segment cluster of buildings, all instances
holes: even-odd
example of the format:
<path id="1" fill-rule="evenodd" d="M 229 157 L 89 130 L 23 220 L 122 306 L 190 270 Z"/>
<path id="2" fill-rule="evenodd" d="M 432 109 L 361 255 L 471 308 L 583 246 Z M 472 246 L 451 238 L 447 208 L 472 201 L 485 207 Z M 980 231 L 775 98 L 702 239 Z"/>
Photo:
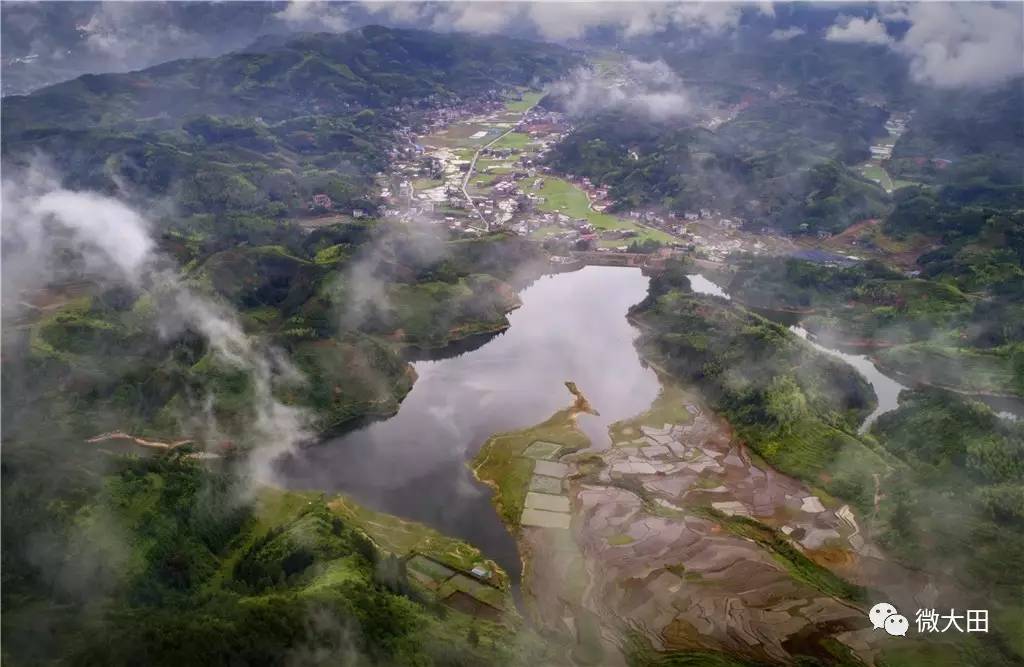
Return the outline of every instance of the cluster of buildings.
<path id="1" fill-rule="evenodd" d="M 737 230 L 742 228 L 745 224 L 745 220 L 739 216 L 727 217 L 720 211 L 715 209 L 701 208 L 694 211 L 688 211 L 683 214 L 683 219 L 689 222 L 695 222 L 700 221 L 723 230 Z"/>
<path id="2" fill-rule="evenodd" d="M 588 219 L 556 211 L 545 211 L 544 187 L 548 169 L 542 165 L 543 156 L 568 128 L 563 114 L 534 108 L 510 129 L 532 137 L 528 148 L 520 148 L 500 142 L 480 150 L 472 175 L 466 176 L 474 157 L 472 151 L 442 147 L 421 147 L 417 135 L 409 131 L 392 160 L 392 172 L 383 179 L 381 193 L 388 202 L 387 216 L 408 220 L 420 216 L 463 232 L 482 232 L 489 229 L 504 228 L 526 237 L 544 229 L 544 237 L 572 249 L 611 252 L 628 248 L 630 241 L 641 235 L 636 229 L 596 230 Z M 719 210 L 700 209 L 680 215 L 658 210 L 633 211 L 627 215 L 645 226 L 662 230 L 680 239 L 676 245 L 686 247 L 704 239 L 688 230 L 689 223 L 698 222 L 713 257 L 722 257 L 740 248 L 742 241 L 730 238 L 743 223 L 741 218 L 724 216 Z M 608 189 L 584 177 L 569 175 L 566 179 L 585 192 L 594 211 L 604 212 L 614 205 Z M 469 111 L 432 110 L 432 121 L 442 126 L 469 116 L 475 119 L 491 114 L 492 119 L 505 108 L 488 102 Z"/>

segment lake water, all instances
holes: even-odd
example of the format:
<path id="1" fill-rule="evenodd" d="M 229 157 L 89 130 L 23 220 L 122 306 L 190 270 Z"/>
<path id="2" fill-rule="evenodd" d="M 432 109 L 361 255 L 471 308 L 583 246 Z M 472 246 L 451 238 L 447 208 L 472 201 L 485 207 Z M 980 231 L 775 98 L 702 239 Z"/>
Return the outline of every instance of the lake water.
<path id="1" fill-rule="evenodd" d="M 419 377 L 395 416 L 300 452 L 280 472 L 287 487 L 343 492 L 372 508 L 425 523 L 445 533 L 468 540 L 518 579 L 520 566 L 515 543 L 491 505 L 491 489 L 475 480 L 467 466 L 483 442 L 494 433 L 532 426 L 573 403 L 564 381 L 574 381 L 600 415 L 581 415 L 579 423 L 597 448 L 609 446 L 608 425 L 646 410 L 661 388 L 654 372 L 642 364 L 633 344 L 639 332 L 625 319 L 628 308 L 645 298 L 648 280 L 638 269 L 589 266 L 578 271 L 542 277 L 521 292 L 522 307 L 510 314 L 510 328 L 476 349 L 448 358 L 413 363 Z"/>
<path id="2" fill-rule="evenodd" d="M 642 363 L 633 344 L 639 332 L 625 319 L 628 308 L 645 298 L 648 280 L 638 269 L 589 266 L 577 271 L 542 277 L 520 293 L 523 306 L 509 315 L 510 329 L 480 345 L 478 340 L 461 352 L 449 350 L 434 360 L 415 361 L 417 380 L 395 416 L 299 452 L 280 469 L 280 483 L 291 488 L 344 492 L 371 508 L 421 522 L 476 545 L 518 581 L 520 562 L 514 541 L 491 505 L 491 489 L 475 480 L 466 464 L 493 433 L 533 426 L 573 402 L 563 382 L 573 380 L 601 415 L 580 415 L 579 424 L 597 448 L 609 446 L 607 428 L 611 423 L 640 413 L 650 405 L 661 388 L 654 372 Z M 861 427 L 866 429 L 879 415 L 896 408 L 901 384 L 880 372 L 867 356 L 842 352 L 810 341 L 816 348 L 849 362 L 869 380 L 878 396 L 878 406 Z M 730 298 L 721 287 L 696 274 L 690 280 L 695 292 Z M 806 339 L 806 331 L 791 325 L 792 330 Z"/>

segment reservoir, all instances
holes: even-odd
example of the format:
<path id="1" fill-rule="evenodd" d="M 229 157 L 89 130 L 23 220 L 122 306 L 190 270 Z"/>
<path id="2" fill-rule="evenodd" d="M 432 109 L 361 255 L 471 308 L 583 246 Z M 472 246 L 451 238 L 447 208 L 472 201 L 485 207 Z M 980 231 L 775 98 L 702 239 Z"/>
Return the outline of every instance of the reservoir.
<path id="1" fill-rule="evenodd" d="M 343 492 L 371 508 L 425 523 L 446 534 L 467 540 L 501 565 L 517 581 L 521 570 L 515 543 L 491 504 L 491 489 L 475 480 L 467 464 L 491 434 L 532 426 L 573 403 L 564 381 L 574 381 L 600 415 L 580 415 L 579 424 L 596 448 L 609 446 L 608 425 L 646 410 L 661 388 L 655 373 L 641 362 L 633 343 L 639 333 L 626 319 L 627 310 L 646 296 L 648 279 L 636 268 L 588 266 L 579 271 L 543 276 L 519 293 L 523 305 L 509 315 L 510 328 L 478 348 L 449 358 L 414 362 L 418 379 L 394 416 L 301 451 L 280 472 L 282 485 L 292 488 Z"/>
<path id="2" fill-rule="evenodd" d="M 608 425 L 646 410 L 661 388 L 655 373 L 642 362 L 633 344 L 639 333 L 626 319 L 627 310 L 645 297 L 649 280 L 636 268 L 588 266 L 577 271 L 543 276 L 520 292 L 522 306 L 509 315 L 510 327 L 484 344 L 457 354 L 448 350 L 434 358 L 413 362 L 418 378 L 395 415 L 298 452 L 279 470 L 279 482 L 286 487 L 345 493 L 370 508 L 425 523 L 446 534 L 465 539 L 496 561 L 517 581 L 521 566 L 514 541 L 491 505 L 491 489 L 475 480 L 467 464 L 491 435 L 535 425 L 573 402 L 564 381 L 574 381 L 600 415 L 580 415 L 579 425 L 597 449 L 609 446 Z M 870 381 L 880 401 L 861 427 L 865 430 L 880 414 L 895 409 L 902 385 L 879 371 L 868 357 L 826 348 L 812 341 L 814 346 L 853 365 Z M 696 274 L 690 280 L 695 292 L 729 297 L 719 286 Z M 798 335 L 807 336 L 800 327 L 791 327 Z"/>

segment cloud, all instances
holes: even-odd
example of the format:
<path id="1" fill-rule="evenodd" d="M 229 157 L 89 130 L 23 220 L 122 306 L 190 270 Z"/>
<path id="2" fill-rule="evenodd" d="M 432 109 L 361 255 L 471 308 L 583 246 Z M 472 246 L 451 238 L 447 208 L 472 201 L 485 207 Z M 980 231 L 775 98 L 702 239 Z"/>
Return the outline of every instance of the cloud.
<path id="1" fill-rule="evenodd" d="M 1024 4 L 1010 3 L 1004 5 L 943 3 L 914 4 L 906 11 L 910 26 L 902 40 L 896 46 L 896 50 L 910 58 L 910 74 L 917 81 L 943 87 L 986 85 L 1024 74 Z"/>
<path id="2" fill-rule="evenodd" d="M 38 163 L 23 173 L 5 175 L 3 184 L 4 304 L 17 303 L 21 291 L 41 288 L 54 281 L 70 253 L 82 258 L 87 277 L 103 284 L 126 285 L 153 298 L 158 316 L 154 333 L 169 338 L 189 329 L 204 338 L 216 361 L 247 374 L 252 390 L 243 433 L 231 433 L 232 437 L 250 445 L 249 462 L 254 479 L 264 480 L 270 477 L 270 464 L 277 456 L 313 438 L 311 415 L 302 409 L 286 405 L 276 398 L 274 389 L 302 382 L 303 378 L 279 352 L 246 335 L 231 306 L 191 290 L 179 277 L 179 270 L 170 259 L 158 252 L 145 217 L 119 200 L 97 193 L 65 189 L 47 168 Z M 220 433 L 217 423 L 191 424 L 209 433 Z M 195 405 L 197 415 L 210 414 Z"/>
<path id="3" fill-rule="evenodd" d="M 423 25 L 429 23 L 434 11 L 431 6 L 421 2 L 399 2 L 377 1 L 367 1 L 360 3 L 362 7 L 376 17 L 380 16 L 383 20 L 401 25 Z"/>
<path id="4" fill-rule="evenodd" d="M 389 297 L 389 289 L 394 283 L 390 273 L 396 265 L 405 264 L 418 269 L 435 264 L 441 260 L 447 252 L 444 243 L 447 238 L 447 230 L 423 219 L 413 218 L 409 223 L 379 226 L 372 241 L 362 249 L 341 277 L 334 284 L 335 300 L 340 302 L 340 324 L 342 329 L 357 329 L 378 315 L 386 318 L 393 307 Z"/>
<path id="5" fill-rule="evenodd" d="M 787 41 L 807 33 L 804 29 L 797 26 L 793 26 L 783 29 L 778 29 L 774 30 L 769 34 L 769 38 L 775 41 Z"/>
<path id="6" fill-rule="evenodd" d="M 362 3 L 362 8 L 384 20 L 414 27 L 429 26 L 436 30 L 451 30 L 487 34 L 511 32 L 518 34 L 534 34 L 544 39 L 559 41 L 583 38 L 589 31 L 603 28 L 616 30 L 625 37 L 637 37 L 659 33 L 671 28 L 694 31 L 704 34 L 719 34 L 737 27 L 744 11 L 755 11 L 768 16 L 774 16 L 774 8 L 771 2 L 752 4 L 724 2 L 529 2 L 386 3 L 372 1 Z"/>
<path id="7" fill-rule="evenodd" d="M 283 9 L 273 14 L 273 18 L 287 25 L 290 29 L 298 31 L 311 31 L 342 32 L 350 29 L 350 23 L 347 15 L 348 11 L 348 4 L 325 2 L 317 0 L 290 0 Z"/>
<path id="8" fill-rule="evenodd" d="M 203 48 L 203 37 L 183 28 L 172 21 L 162 22 L 159 7 L 138 9 L 124 3 L 100 3 L 96 12 L 85 22 L 78 25 L 77 30 L 82 37 L 85 45 L 92 52 L 117 61 L 122 61 L 142 53 L 162 52 L 166 50 L 183 50 L 187 53 Z"/>
<path id="9" fill-rule="evenodd" d="M 876 16 L 866 20 L 859 17 L 851 17 L 843 15 L 839 17 L 834 25 L 830 26 L 826 33 L 826 39 L 830 41 L 850 43 L 863 43 L 881 45 L 889 44 L 892 40 L 888 33 L 885 25 Z"/>
<path id="10" fill-rule="evenodd" d="M 153 249 L 153 242 L 147 232 L 145 223 L 139 215 L 119 201 L 94 193 L 78 193 L 57 189 L 42 194 L 28 210 L 34 216 L 56 219 L 74 234 L 76 244 L 84 248 L 92 270 L 99 271 L 103 266 L 116 269 L 120 279 L 127 282 L 136 283 L 146 262 L 150 260 Z M 76 213 L 72 216 L 68 215 L 69 210 Z"/>
<path id="11" fill-rule="evenodd" d="M 737 26 L 747 5 L 739 3 L 718 2 L 696 3 L 604 3 L 542 2 L 529 5 L 528 15 L 541 35 L 551 39 L 580 38 L 590 29 L 605 27 L 620 30 L 625 37 L 636 37 L 654 34 L 673 28 L 696 31 L 705 34 L 720 34 Z M 775 14 L 771 3 L 760 3 L 757 11 L 770 15 Z"/>
<path id="12" fill-rule="evenodd" d="M 878 10 L 880 18 L 886 22 L 905 22 L 909 20 L 908 11 L 908 3 L 899 2 L 897 3 L 883 3 L 879 5 Z"/>
<path id="13" fill-rule="evenodd" d="M 459 3 L 448 6 L 448 11 L 435 16 L 434 24 L 435 28 L 486 34 L 491 34 L 504 31 L 507 26 L 521 14 L 522 8 L 519 4 L 496 3 Z"/>
<path id="14" fill-rule="evenodd" d="M 562 101 L 569 115 L 578 116 L 610 109 L 622 108 L 634 111 L 651 120 L 662 121 L 689 115 L 693 110 L 693 102 L 678 76 L 663 60 L 646 62 L 632 59 L 627 65 L 628 78 L 624 82 L 606 80 L 591 70 L 580 68 L 568 77 L 552 86 L 551 92 Z"/>
<path id="15" fill-rule="evenodd" d="M 826 38 L 832 41 L 886 45 L 909 60 L 910 74 L 915 81 L 939 87 L 966 87 L 987 85 L 1024 75 L 1024 3 L 993 4 L 983 3 L 917 3 L 883 7 L 881 21 L 877 16 L 867 19 L 842 16 L 827 31 Z M 884 21 L 910 24 L 905 33 L 899 40 L 889 35 Z"/>

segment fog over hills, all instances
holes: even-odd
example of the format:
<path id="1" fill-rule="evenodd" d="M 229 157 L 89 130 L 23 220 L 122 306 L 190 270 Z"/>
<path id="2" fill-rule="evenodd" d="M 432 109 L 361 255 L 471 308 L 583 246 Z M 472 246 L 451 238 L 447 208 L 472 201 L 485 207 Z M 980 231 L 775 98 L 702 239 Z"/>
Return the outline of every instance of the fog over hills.
<path id="1" fill-rule="evenodd" d="M 0 6 L 2 213 L 1 659 L 9 665 L 583 666 L 997 667 L 1024 663 L 1024 3 L 1015 2 L 883 3 L 685 2 L 5 2 Z M 931 610 L 966 620 L 971 609 L 974 626 L 931 626 Z M 878 624 L 868 612 L 880 602 L 897 611 Z"/>
<path id="2" fill-rule="evenodd" d="M 146 3 L 90 2 L 8 3 L 2 16 L 4 94 L 21 93 L 81 74 L 137 69 L 171 59 L 216 55 L 245 46 L 260 35 L 305 31 L 339 32 L 369 24 L 508 35 L 565 42 L 581 40 L 606 44 L 636 42 L 652 36 L 695 45 L 712 38 L 715 48 L 729 48 L 742 41 L 767 36 L 780 42 L 806 35 L 823 35 L 833 43 L 860 43 L 884 46 L 908 59 L 915 80 L 939 86 L 980 85 L 1013 76 L 1020 64 L 1021 9 L 1018 3 L 887 3 L 879 7 L 861 3 L 671 3 L 505 2 L 501 3 L 325 2 L 318 1 L 205 3 L 199 2 Z"/>

